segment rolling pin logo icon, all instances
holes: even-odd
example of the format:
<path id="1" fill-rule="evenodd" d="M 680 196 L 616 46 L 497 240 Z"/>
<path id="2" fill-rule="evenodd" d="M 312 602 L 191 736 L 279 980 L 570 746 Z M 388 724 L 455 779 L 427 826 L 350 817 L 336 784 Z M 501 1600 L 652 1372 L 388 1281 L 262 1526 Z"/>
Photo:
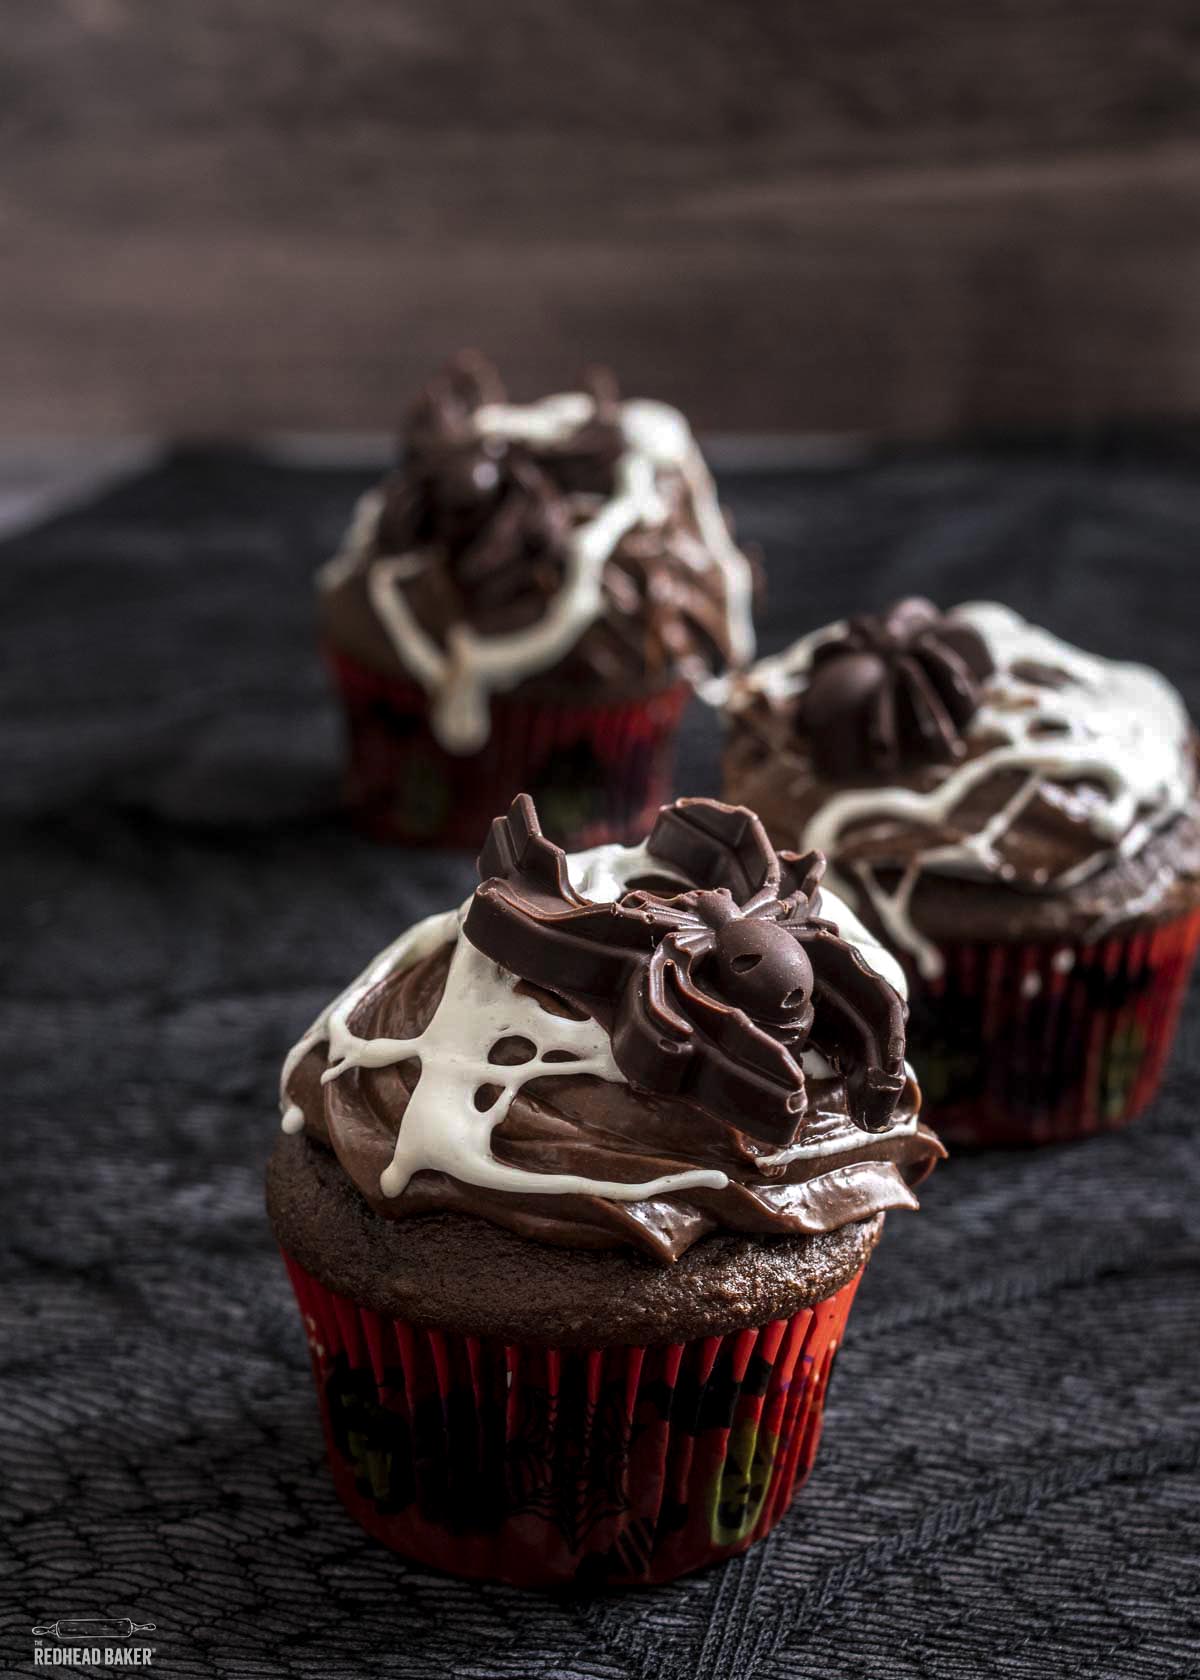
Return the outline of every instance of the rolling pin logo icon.
<path id="1" fill-rule="evenodd" d="M 54 1624 L 34 1626 L 32 1630 L 34 1636 L 49 1637 L 71 1643 L 130 1638 L 137 1634 L 155 1631 L 155 1623 L 138 1624 L 127 1618 L 78 1617 L 61 1619 Z"/>

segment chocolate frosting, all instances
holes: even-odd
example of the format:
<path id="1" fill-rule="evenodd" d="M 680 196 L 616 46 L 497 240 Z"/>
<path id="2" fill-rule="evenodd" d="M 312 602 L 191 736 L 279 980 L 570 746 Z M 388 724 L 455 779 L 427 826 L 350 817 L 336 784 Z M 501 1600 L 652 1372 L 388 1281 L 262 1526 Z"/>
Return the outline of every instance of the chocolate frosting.
<path id="1" fill-rule="evenodd" d="M 321 575 L 322 633 L 332 645 L 375 670 L 423 682 L 437 701 L 439 686 L 487 662 L 482 693 L 507 692 L 530 698 L 627 695 L 655 691 L 684 678 L 695 683 L 749 659 L 754 645 L 749 623 L 750 563 L 734 546 L 710 481 L 681 416 L 659 404 L 622 402 L 610 373 L 590 372 L 582 392 L 522 408 L 507 406 L 498 376 L 481 356 L 459 356 L 421 393 L 406 422 L 402 464 L 363 502 L 345 547 Z M 456 744 L 447 725 L 444 744 L 457 751 L 475 750 L 486 736 L 476 722 Z M 530 638 L 549 627 L 549 649 L 530 650 Z M 496 649 L 508 637 L 511 659 Z"/>
<path id="2" fill-rule="evenodd" d="M 607 848 L 571 859 L 541 836 L 532 803 L 523 795 L 493 829 L 480 860 L 482 879 L 462 918 L 382 962 L 302 1040 L 285 1071 L 286 1125 L 331 1148 L 372 1209 L 390 1219 L 443 1210 L 472 1213 L 527 1237 L 576 1248 L 632 1246 L 658 1261 L 672 1261 L 708 1232 L 815 1235 L 903 1205 L 943 1151 L 917 1118 L 919 1095 L 903 1061 L 903 1004 L 873 965 L 889 962 L 855 923 L 853 943 L 838 932 L 842 907 L 819 892 L 822 859 L 775 853 L 752 814 L 711 801 L 682 800 L 664 811 L 643 848 Z M 429 1106 L 430 1084 L 463 1066 L 480 1068 L 471 1115 Z M 448 1135 L 426 1147 L 431 1117 Z"/>
<path id="3" fill-rule="evenodd" d="M 809 742 L 814 764 L 823 776 L 835 777 L 890 772 L 909 765 L 959 760 L 967 753 L 962 731 L 978 710 L 982 682 L 995 668 L 985 643 L 973 626 L 944 617 L 930 601 L 916 597 L 900 600 L 884 613 L 852 617 L 841 634 L 821 643 L 813 652 L 809 682 L 796 714 Z"/>

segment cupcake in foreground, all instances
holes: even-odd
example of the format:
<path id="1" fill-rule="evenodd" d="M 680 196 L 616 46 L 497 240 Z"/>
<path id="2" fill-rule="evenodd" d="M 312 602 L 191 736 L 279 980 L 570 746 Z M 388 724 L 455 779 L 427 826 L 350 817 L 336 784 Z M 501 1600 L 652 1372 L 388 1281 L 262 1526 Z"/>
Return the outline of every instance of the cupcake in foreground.
<path id="1" fill-rule="evenodd" d="M 645 843 L 568 855 L 541 836 L 532 800 L 522 795 L 494 826 L 480 859 L 481 883 L 462 908 L 427 919 L 401 936 L 320 1017 L 289 1055 L 282 1076 L 283 1132 L 268 1168 L 268 1209 L 305 1319 L 336 1487 L 349 1510 L 373 1535 L 415 1560 L 463 1574 L 524 1584 L 658 1582 L 744 1549 L 777 1521 L 814 1460 L 828 1375 L 857 1284 L 890 1209 L 916 1207 L 913 1190 L 943 1151 L 918 1118 L 919 1094 L 905 1062 L 901 971 L 820 883 L 822 859 L 775 853 L 752 814 L 708 800 L 682 800 L 662 811 Z"/>
<path id="2" fill-rule="evenodd" d="M 1153 670 L 1087 655 L 994 603 L 974 603 L 943 614 L 927 601 L 909 598 L 884 613 L 833 625 L 755 667 L 731 698 L 725 753 L 725 792 L 756 806 L 775 844 L 820 847 L 830 859 L 830 876 L 871 928 L 902 956 L 909 973 L 913 1054 L 932 1122 L 951 1141 L 1010 1143 L 1057 1140 L 1119 1126 L 1139 1112 L 1159 1085 L 1200 932 L 1200 840 L 1194 731 L 1178 693 Z"/>
<path id="3" fill-rule="evenodd" d="M 488 363 L 465 353 L 425 390 L 409 416 L 403 464 L 360 502 L 341 551 L 318 577 L 321 638 L 347 710 L 350 750 L 347 798 L 360 825 L 381 838 L 475 846 L 492 816 L 524 788 L 534 792 L 548 833 L 566 843 L 626 839 L 643 832 L 669 791 L 677 728 L 691 690 L 753 657 L 751 565 L 732 540 L 710 477 L 681 413 L 658 402 L 619 401 L 609 376 L 595 374 L 588 390 L 512 406 Z"/>

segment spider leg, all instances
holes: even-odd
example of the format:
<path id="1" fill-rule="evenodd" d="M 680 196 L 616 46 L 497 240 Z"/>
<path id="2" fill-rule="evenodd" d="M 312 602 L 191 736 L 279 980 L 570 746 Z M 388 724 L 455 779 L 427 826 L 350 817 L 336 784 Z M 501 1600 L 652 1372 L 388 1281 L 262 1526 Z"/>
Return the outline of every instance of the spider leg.
<path id="1" fill-rule="evenodd" d="M 760 914 L 778 902 L 775 889 L 769 885 L 764 885 L 741 905 L 741 918 L 752 917 Z"/>
<path id="2" fill-rule="evenodd" d="M 648 1013 L 657 1024 L 681 1037 L 690 1038 L 694 1031 L 692 1025 L 672 1005 L 667 996 L 668 973 L 672 977 L 676 986 L 683 990 L 684 982 L 683 964 L 679 963 L 679 953 L 673 948 L 675 937 L 671 936 L 660 944 L 651 955 L 646 970 L 646 1004 Z"/>
<path id="3" fill-rule="evenodd" d="M 915 657 L 907 655 L 898 662 L 898 669 L 903 672 L 908 682 L 912 718 L 927 749 L 941 757 L 954 757 L 958 742 L 956 723 L 936 685 Z"/>
<path id="4" fill-rule="evenodd" d="M 904 1083 L 904 1008 L 897 994 L 880 984 L 855 949 L 842 941 L 826 926 L 810 924 L 799 936 L 802 946 L 809 948 L 815 982 L 813 997 L 815 1016 L 810 1042 L 834 1061 L 857 1069 L 850 1083 L 856 1107 L 855 1121 L 869 1131 L 886 1128 Z M 885 1004 L 883 1016 L 879 1021 L 880 1000 Z"/>
<path id="5" fill-rule="evenodd" d="M 752 896 L 765 886 L 775 888 L 779 878 L 779 861 L 758 818 L 744 808 L 723 806 L 711 801 L 684 798 L 662 809 L 646 844 L 649 855 L 677 865 L 702 891 L 728 886 L 739 903 Z"/>
<path id="6" fill-rule="evenodd" d="M 642 917 L 653 926 L 665 928 L 672 932 L 689 930 L 698 926 L 697 918 L 673 900 L 661 900 L 649 894 L 635 892 L 624 896 L 620 902 L 621 909 Z"/>
<path id="7" fill-rule="evenodd" d="M 822 853 L 815 851 L 799 854 L 784 850 L 780 855 L 782 866 L 782 876 L 779 889 L 780 896 L 784 901 L 801 899 L 815 912 L 819 901 L 819 886 L 826 869 L 826 859 Z"/>
<path id="8" fill-rule="evenodd" d="M 926 633 L 916 643 L 929 670 L 933 673 L 940 692 L 940 698 L 956 724 L 961 726 L 969 719 L 978 701 L 979 682 L 962 653 L 942 637 Z"/>

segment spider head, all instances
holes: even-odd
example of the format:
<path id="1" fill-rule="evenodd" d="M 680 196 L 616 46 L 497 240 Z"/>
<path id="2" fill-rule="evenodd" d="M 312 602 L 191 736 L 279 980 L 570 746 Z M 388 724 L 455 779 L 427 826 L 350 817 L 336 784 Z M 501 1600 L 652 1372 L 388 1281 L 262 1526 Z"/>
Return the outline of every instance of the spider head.
<path id="1" fill-rule="evenodd" d="M 700 891 L 690 896 L 692 912 L 706 928 L 715 931 L 731 923 L 740 916 L 741 912 L 729 887 Z"/>

